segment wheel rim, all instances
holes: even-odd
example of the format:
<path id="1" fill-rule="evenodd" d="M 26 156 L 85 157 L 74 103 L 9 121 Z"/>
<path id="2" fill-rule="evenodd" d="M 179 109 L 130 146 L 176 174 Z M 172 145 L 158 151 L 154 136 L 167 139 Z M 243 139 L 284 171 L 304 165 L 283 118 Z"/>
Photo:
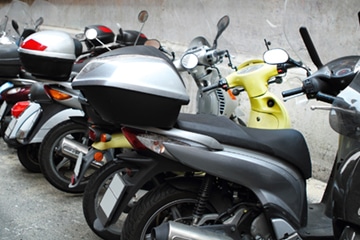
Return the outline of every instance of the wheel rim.
<path id="1" fill-rule="evenodd" d="M 61 140 L 65 137 L 87 145 L 87 143 L 88 139 L 86 133 L 88 132 L 84 129 L 77 129 L 75 130 L 69 131 L 60 136 L 54 144 L 51 149 L 52 149 L 52 153 L 50 156 L 50 164 L 58 178 L 63 180 L 63 181 L 67 183 L 70 182 L 72 176 L 76 161 L 76 159 L 72 159 L 65 156 L 60 153 L 59 146 Z M 87 181 L 89 177 L 92 174 L 88 174 L 84 176 L 83 181 Z"/>
<path id="2" fill-rule="evenodd" d="M 159 225 L 164 222 L 172 220 L 180 222 L 187 224 L 190 224 L 192 217 L 193 210 L 197 200 L 192 198 L 186 198 L 182 199 L 178 199 L 168 203 L 160 208 L 153 214 L 151 216 L 148 220 L 144 226 L 142 230 L 140 239 L 151 239 L 151 229 Z"/>

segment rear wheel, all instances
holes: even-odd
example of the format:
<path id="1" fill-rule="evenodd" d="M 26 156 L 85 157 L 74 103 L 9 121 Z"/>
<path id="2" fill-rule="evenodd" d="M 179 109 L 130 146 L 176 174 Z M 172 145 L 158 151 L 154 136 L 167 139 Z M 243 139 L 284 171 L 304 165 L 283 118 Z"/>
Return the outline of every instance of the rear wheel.
<path id="1" fill-rule="evenodd" d="M 41 170 L 45 177 L 53 186 L 62 191 L 72 193 L 82 193 L 87 183 L 90 176 L 95 170 L 90 168 L 78 186 L 70 189 L 69 186 L 76 162 L 76 159 L 65 156 L 60 152 L 59 143 L 65 137 L 83 144 L 88 145 L 88 126 L 68 120 L 58 125 L 51 129 L 44 139 L 41 145 L 39 155 L 39 162 Z"/>
<path id="2" fill-rule="evenodd" d="M 93 174 L 86 187 L 84 192 L 83 201 L 83 210 L 84 216 L 88 225 L 92 230 L 95 233 L 100 237 L 104 239 L 120 239 L 123 222 L 127 214 L 122 214 L 116 223 L 106 227 L 103 231 L 98 230 L 94 228 L 94 221 L 99 217 L 98 208 L 102 199 L 112 180 L 114 175 L 122 172 L 127 170 L 123 165 L 118 163 L 115 161 L 111 161 L 106 164 Z"/>
<path id="3" fill-rule="evenodd" d="M 39 152 L 40 144 L 36 143 L 34 144 L 30 144 L 22 146 L 18 148 L 17 149 L 17 155 L 20 162 L 28 171 L 32 172 L 37 173 L 41 172 L 39 164 L 39 160 L 38 156 Z"/>
<path id="4" fill-rule="evenodd" d="M 126 209 L 121 213 L 120 217 L 111 224 L 107 226 L 102 230 L 96 229 L 94 226 L 94 222 L 101 215 L 99 208 L 101 202 L 115 174 L 124 174 L 128 172 L 130 167 L 122 162 L 115 160 L 107 163 L 94 173 L 90 179 L 85 189 L 83 197 L 83 210 L 84 216 L 88 225 L 92 230 L 96 234 L 100 237 L 104 239 L 121 239 L 121 235 L 123 228 L 123 224 L 127 216 L 128 211 L 146 194 L 149 189 L 153 188 L 158 185 L 163 181 L 163 176 L 164 175 L 160 174 L 153 179 L 146 183 L 136 194 L 130 201 Z"/>
<path id="5" fill-rule="evenodd" d="M 176 189 L 168 184 L 165 184 L 147 194 L 132 208 L 127 217 L 123 228 L 122 239 L 137 240 L 150 239 L 151 229 L 163 223 L 171 220 L 187 224 L 191 224 L 193 211 L 198 197 L 196 193 Z M 215 212 L 211 207 L 207 206 L 206 209 L 207 212 Z"/>

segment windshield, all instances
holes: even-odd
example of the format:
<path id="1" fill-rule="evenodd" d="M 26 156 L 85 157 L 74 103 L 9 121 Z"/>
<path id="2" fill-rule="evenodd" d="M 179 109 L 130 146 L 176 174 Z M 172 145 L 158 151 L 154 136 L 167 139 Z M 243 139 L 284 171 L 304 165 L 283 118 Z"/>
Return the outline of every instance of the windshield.
<path id="1" fill-rule="evenodd" d="M 57 9 L 56 5 L 44 0 L 36 0 L 31 4 L 30 9 L 31 15 L 34 21 L 35 21 L 41 17 L 44 19 L 44 24 L 47 25 L 53 25 L 61 20 L 59 17 L 58 9 Z"/>
<path id="2" fill-rule="evenodd" d="M 330 112 L 329 116 L 330 126 L 337 132 L 342 135 L 357 139 L 360 139 L 360 72 L 358 72 L 356 76 L 349 86 L 339 93 L 338 100 L 334 101 L 332 105 L 333 108 Z"/>
<path id="3" fill-rule="evenodd" d="M 360 9 L 360 0 L 355 5 L 353 1 L 346 1 L 330 0 L 326 1 L 320 0 L 313 0 L 309 1 L 299 0 L 285 0 L 284 7 L 283 30 L 286 40 L 290 47 L 288 50 L 292 58 L 300 60 L 314 71 L 317 69 L 311 60 L 299 32 L 300 26 L 305 26 L 309 32 L 322 63 L 325 64 L 334 59 L 344 56 L 360 54 L 360 28 L 357 14 Z"/>
<path id="4" fill-rule="evenodd" d="M 32 27 L 34 24 L 34 22 L 31 16 L 30 10 L 30 6 L 27 3 L 16 0 L 13 0 L 7 7 L 6 13 L 5 13 L 8 18 L 8 22 L 6 27 L 6 31 L 8 35 L 13 37 L 14 38 L 18 38 L 19 34 L 16 32 L 11 23 L 12 21 L 16 21 L 19 27 L 18 32 L 21 34 L 24 28 Z"/>

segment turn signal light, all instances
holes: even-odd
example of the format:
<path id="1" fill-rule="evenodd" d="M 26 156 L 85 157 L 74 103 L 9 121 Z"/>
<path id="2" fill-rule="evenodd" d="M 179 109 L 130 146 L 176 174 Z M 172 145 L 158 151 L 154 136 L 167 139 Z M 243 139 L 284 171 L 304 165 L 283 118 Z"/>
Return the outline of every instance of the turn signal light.
<path id="1" fill-rule="evenodd" d="M 103 142 L 107 142 L 111 140 L 111 135 L 109 134 L 104 133 L 100 135 L 100 141 Z"/>
<path id="2" fill-rule="evenodd" d="M 21 102 L 17 102 L 11 109 L 11 113 L 13 117 L 17 118 L 27 109 L 30 104 L 30 101 L 19 101 Z"/>
<path id="3" fill-rule="evenodd" d="M 228 89 L 230 90 L 227 90 L 227 91 L 229 95 L 232 100 L 236 100 L 236 96 L 233 94 L 232 90 Z"/>
<path id="4" fill-rule="evenodd" d="M 98 162 L 102 161 L 103 157 L 103 153 L 101 152 L 95 152 L 94 155 L 94 160 Z"/>
<path id="5" fill-rule="evenodd" d="M 46 86 L 44 87 L 46 91 L 53 99 L 58 100 L 63 100 L 70 99 L 72 96 L 63 92 L 60 91 L 52 88 L 48 86 Z"/>

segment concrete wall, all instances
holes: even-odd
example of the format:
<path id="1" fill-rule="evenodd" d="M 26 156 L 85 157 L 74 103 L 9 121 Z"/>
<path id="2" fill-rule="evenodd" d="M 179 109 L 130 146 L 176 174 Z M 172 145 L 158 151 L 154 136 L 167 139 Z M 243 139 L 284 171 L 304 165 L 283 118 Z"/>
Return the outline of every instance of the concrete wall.
<path id="1" fill-rule="evenodd" d="M 191 40 L 198 35 L 205 36 L 211 43 L 216 33 L 216 23 L 225 13 L 231 17 L 230 25 L 219 41 L 219 48 L 228 48 L 234 57 L 233 62 L 237 64 L 248 58 L 261 58 L 265 49 L 264 38 L 272 42 L 272 47 L 282 47 L 289 51 L 292 57 L 296 59 L 300 58 L 314 69 L 300 40 L 298 28 L 301 24 L 308 27 L 324 63 L 341 55 L 360 54 L 359 41 L 360 31 L 356 13 L 360 10 L 360 0 L 339 1 L 335 0 L 288 0 L 286 14 L 284 14 L 285 0 L 222 0 L 106 0 L 102 1 L 88 0 L 49 0 L 45 2 L 53 6 L 41 7 L 40 1 L 27 0 L 34 6 L 31 10 L 34 17 L 43 16 L 47 25 L 73 29 L 76 32 L 81 32 L 85 25 L 94 24 L 104 24 L 116 31 L 116 23 L 120 23 L 124 29 L 134 29 L 139 30 L 141 26 L 137 19 L 137 15 L 140 10 L 146 9 L 151 14 L 142 31 L 150 38 L 157 38 L 166 46 L 171 47 L 179 57 Z M 314 101 L 307 102 L 299 99 L 286 102 L 292 122 L 294 128 L 299 129 L 307 139 L 314 163 L 314 177 L 325 180 L 328 176 L 336 150 L 336 134 L 329 128 L 326 111 L 311 111 L 309 106 L 320 104 Z M 282 90 L 299 86 L 299 80 L 305 76 L 301 71 L 290 71 L 287 81 L 281 85 L 273 85 L 270 89 L 280 96 Z M 241 105 L 246 115 L 249 103 L 244 92 L 241 97 Z M 190 96 L 194 98 L 195 87 L 185 73 Z M 182 110 L 190 112 L 195 111 L 194 103 Z M 8 2 L 1 2 L 0 6 L 5 4 Z"/>

